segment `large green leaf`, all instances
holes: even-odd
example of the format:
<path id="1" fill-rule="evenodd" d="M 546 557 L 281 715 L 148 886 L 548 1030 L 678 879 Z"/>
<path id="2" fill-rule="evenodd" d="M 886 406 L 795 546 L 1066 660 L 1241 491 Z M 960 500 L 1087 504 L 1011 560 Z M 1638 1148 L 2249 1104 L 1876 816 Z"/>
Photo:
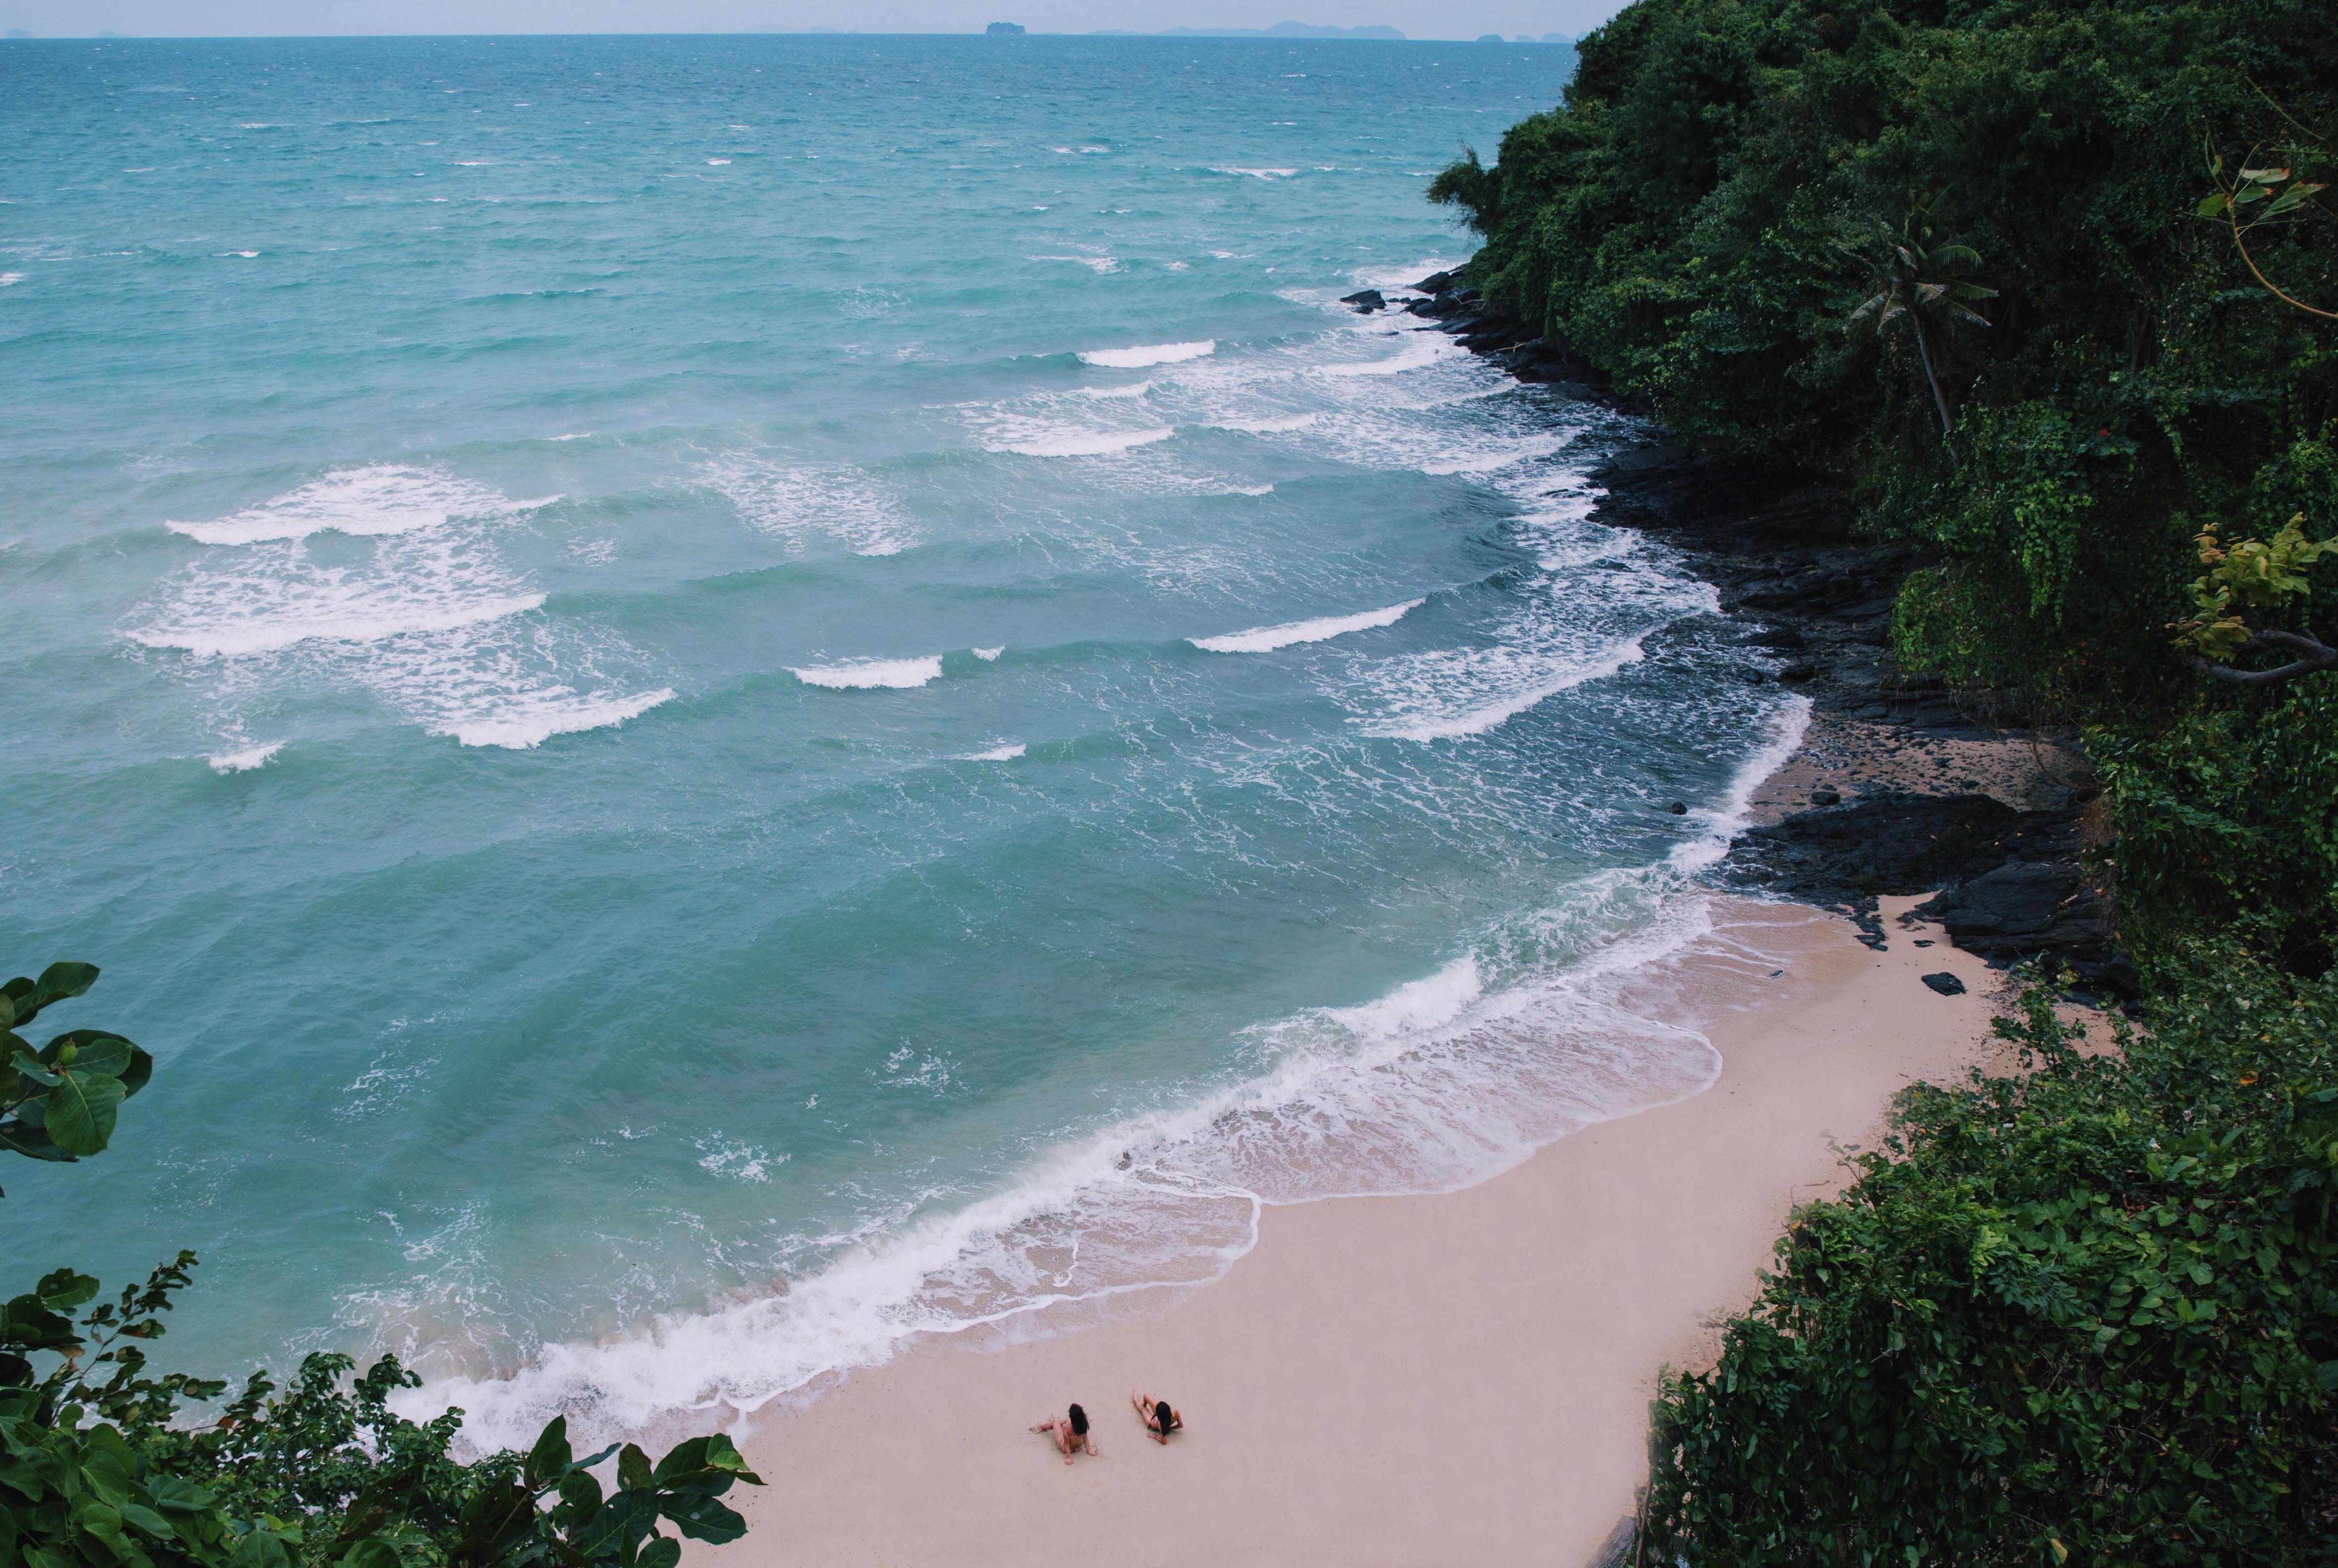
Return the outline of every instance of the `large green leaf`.
<path id="1" fill-rule="evenodd" d="M 71 1163 L 76 1157 L 56 1145 L 37 1121 L 0 1122 L 0 1146 L 34 1159 Z M 35 1101 L 18 1107 L 19 1116 L 26 1110 L 45 1110 L 45 1101 Z"/>
<path id="2" fill-rule="evenodd" d="M 66 1268 L 54 1270 L 42 1278 L 34 1286 L 34 1294 L 44 1307 L 62 1310 L 78 1307 L 95 1298 L 101 1288 L 98 1279 Z"/>
<path id="3" fill-rule="evenodd" d="M 121 1078 L 130 1068 L 137 1048 L 128 1039 L 103 1029 L 77 1029 L 54 1036 L 40 1054 L 44 1064 L 61 1061 L 68 1048 L 72 1051 L 71 1065 L 77 1071 Z"/>
<path id="4" fill-rule="evenodd" d="M 712 1497 L 695 1497 L 666 1504 L 659 1511 L 689 1537 L 720 1544 L 740 1538 L 746 1533 L 746 1524 L 742 1515 Z"/>
<path id="5" fill-rule="evenodd" d="M 156 1508 L 163 1513 L 191 1515 L 201 1514 L 214 1505 L 216 1500 L 211 1494 L 194 1483 L 179 1476 L 162 1475 L 149 1479 L 147 1488 Z"/>
<path id="6" fill-rule="evenodd" d="M 401 1568 L 400 1559 L 394 1546 L 378 1537 L 368 1537 L 353 1544 L 341 1559 L 342 1568 Z"/>
<path id="7" fill-rule="evenodd" d="M 245 1537 L 230 1560 L 231 1568 L 290 1568 L 290 1559 L 283 1544 L 276 1535 L 265 1528 L 255 1528 Z"/>
<path id="8" fill-rule="evenodd" d="M 93 986 L 101 973 L 97 966 L 79 962 L 58 962 L 51 965 L 42 972 L 33 995 L 33 1009 L 36 1011 L 56 1002 L 83 995 Z M 31 1015 L 20 1011 L 20 1016 Z"/>
<path id="9" fill-rule="evenodd" d="M 116 1109 L 126 1095 L 123 1083 L 116 1078 L 68 1070 L 59 1075 L 64 1080 L 47 1093 L 44 1123 L 51 1141 L 69 1153 L 80 1156 L 94 1155 L 105 1149 L 114 1127 Z"/>
<path id="10" fill-rule="evenodd" d="M 565 1416 L 556 1416 L 542 1431 L 526 1461 L 526 1480 L 532 1488 L 540 1489 L 555 1484 L 567 1473 L 573 1459 L 573 1451 L 566 1438 Z"/>
<path id="11" fill-rule="evenodd" d="M 167 1541 L 175 1539 L 176 1533 L 169 1520 L 153 1510 L 135 1502 L 124 1504 L 120 1512 L 123 1522 L 158 1539 Z"/>

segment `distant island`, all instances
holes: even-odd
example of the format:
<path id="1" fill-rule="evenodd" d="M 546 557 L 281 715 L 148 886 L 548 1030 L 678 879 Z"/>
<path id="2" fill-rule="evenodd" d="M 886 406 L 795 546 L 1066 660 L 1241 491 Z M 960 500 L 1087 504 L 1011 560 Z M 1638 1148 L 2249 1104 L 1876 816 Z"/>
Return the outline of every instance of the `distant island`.
<path id="1" fill-rule="evenodd" d="M 1022 24 L 1007 22 L 992 22 L 985 29 L 987 35 L 1009 36 L 1025 34 L 1027 29 Z"/>

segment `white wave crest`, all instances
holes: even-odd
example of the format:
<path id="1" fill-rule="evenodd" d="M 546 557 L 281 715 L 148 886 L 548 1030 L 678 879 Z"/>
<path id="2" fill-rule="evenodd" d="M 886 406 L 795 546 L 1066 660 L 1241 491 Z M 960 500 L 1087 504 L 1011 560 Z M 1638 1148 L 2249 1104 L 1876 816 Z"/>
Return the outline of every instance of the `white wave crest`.
<path id="1" fill-rule="evenodd" d="M 1367 288 L 1409 289 L 1419 281 L 1461 265 L 1459 261 L 1447 258 L 1432 256 L 1400 268 L 1380 266 L 1360 268 L 1349 274 L 1357 284 Z"/>
<path id="2" fill-rule="evenodd" d="M 166 528 L 209 544 L 241 544 L 298 538 L 327 529 L 359 536 L 388 534 L 441 526 L 455 518 L 487 516 L 541 508 L 560 500 L 558 495 L 514 502 L 487 487 L 434 470 L 398 465 L 374 465 L 337 471 L 230 516 L 204 522 L 167 521 Z"/>
<path id="3" fill-rule="evenodd" d="M 1412 334 L 1413 340 L 1393 356 L 1379 360 L 1337 362 L 1315 367 L 1315 373 L 1325 377 L 1344 377 L 1393 375 L 1427 367 L 1466 352 L 1441 335 L 1424 331 Z"/>
<path id="4" fill-rule="evenodd" d="M 989 450 L 1036 457 L 1087 456 L 1110 455 L 1169 439 L 1175 434 L 1170 426 L 1157 426 L 1130 431 L 1063 433 L 1034 436 L 1020 439 L 1009 439 Z"/>
<path id="5" fill-rule="evenodd" d="M 1401 603 L 1346 616 L 1326 617 L 1204 638 L 1189 639 L 1193 645 L 1204 651 L 1227 653 L 1268 652 L 1293 644 L 1323 641 L 1357 631 L 1391 625 L 1426 600 L 1418 598 Z"/>
<path id="6" fill-rule="evenodd" d="M 449 716 L 430 726 L 431 732 L 452 736 L 462 746 L 529 750 L 555 735 L 616 726 L 674 698 L 671 687 L 634 694 L 580 693 L 563 687 L 518 692 L 469 712 Z"/>
<path id="7" fill-rule="evenodd" d="M 1019 759 L 1027 753 L 1027 743 L 1009 743 L 989 750 L 968 755 L 964 760 L 974 761 L 1006 761 Z"/>
<path id="8" fill-rule="evenodd" d="M 1006 645 L 987 648 L 977 647 L 970 650 L 977 658 L 985 662 L 995 662 L 1006 652 Z"/>
<path id="9" fill-rule="evenodd" d="M 939 656 L 895 660 L 858 660 L 823 666 L 790 667 L 790 671 L 806 684 L 830 689 L 911 689 L 922 686 L 942 675 L 942 662 Z"/>
<path id="10" fill-rule="evenodd" d="M 1216 350 L 1215 339 L 1133 347 L 1127 348 L 1083 351 L 1077 356 L 1084 363 L 1099 368 L 1142 368 L 1160 365 L 1184 362 L 1209 356 Z"/>
<path id="11" fill-rule="evenodd" d="M 1460 738 L 1485 733 L 1555 695 L 1589 681 L 1609 678 L 1643 657 L 1642 638 L 1633 637 L 1611 647 L 1600 656 L 1547 676 L 1477 706 L 1432 713 L 1367 731 L 1380 736 L 1420 741 Z"/>
<path id="12" fill-rule="evenodd" d="M 1643 975 L 1712 930 L 1706 902 L 1659 867 L 1603 873 L 1564 890 L 1564 904 L 1488 932 L 1432 973 L 1357 1006 L 1313 1008 L 1247 1031 L 1251 1075 L 1071 1136 L 984 1195 L 933 1210 L 902 1229 L 840 1236 L 830 1260 L 770 1296 L 657 1319 L 645 1332 L 613 1341 L 549 1345 L 511 1377 L 446 1378 L 394 1401 L 410 1419 L 462 1406 L 467 1443 L 484 1448 L 524 1444 L 555 1413 L 594 1439 L 673 1424 L 720 1422 L 803 1394 L 840 1370 L 887 1362 L 917 1338 L 1072 1328 L 1113 1311 L 1115 1303 L 1194 1289 L 1217 1279 L 1254 1241 L 1260 1207 L 1334 1196 L 1447 1191 L 1488 1179 L 1576 1129 L 1700 1093 L 1717 1075 L 1719 1058 L 1703 1034 L 1650 1017 Z"/>
<path id="13" fill-rule="evenodd" d="M 1232 175 L 1252 177 L 1264 180 L 1294 178 L 1300 171 L 1295 168 L 1284 168 L 1223 166 L 1211 166 L 1211 172 Z"/>
<path id="14" fill-rule="evenodd" d="M 255 746 L 231 752 L 222 752 L 207 757 L 206 761 L 215 772 L 224 775 L 261 769 L 280 751 L 286 742 L 280 740 Z"/>

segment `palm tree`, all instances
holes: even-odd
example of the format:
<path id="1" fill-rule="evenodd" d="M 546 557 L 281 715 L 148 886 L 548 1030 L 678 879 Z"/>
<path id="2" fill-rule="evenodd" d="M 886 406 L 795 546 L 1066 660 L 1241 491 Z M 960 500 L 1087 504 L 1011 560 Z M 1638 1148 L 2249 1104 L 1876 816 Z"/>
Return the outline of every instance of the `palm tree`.
<path id="1" fill-rule="evenodd" d="M 1930 348 L 1927 322 L 1937 331 L 1963 321 L 1987 328 L 1991 324 L 1967 303 L 1995 297 L 1996 291 L 1968 280 L 1965 275 L 1982 266 L 1979 252 L 1961 243 L 1935 243 L 1935 232 L 1920 210 L 1910 216 L 1898 234 L 1878 220 L 1881 251 L 1865 257 L 1870 266 L 1869 296 L 1849 317 L 1850 325 L 1871 320 L 1880 338 L 1904 322 L 1913 333 L 1921 365 L 1940 416 L 1945 443 L 1953 425 Z"/>

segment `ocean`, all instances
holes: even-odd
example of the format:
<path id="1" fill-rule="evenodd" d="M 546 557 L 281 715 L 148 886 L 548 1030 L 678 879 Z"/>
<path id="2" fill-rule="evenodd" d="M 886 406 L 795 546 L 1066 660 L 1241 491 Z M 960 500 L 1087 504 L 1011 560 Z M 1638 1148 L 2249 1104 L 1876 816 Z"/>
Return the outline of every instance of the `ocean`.
<path id="1" fill-rule="evenodd" d="M 1716 1068 L 1704 1037 L 1624 1003 L 1620 982 L 1705 929 L 1696 879 L 1803 718 L 1665 547 L 1596 523 L 1593 466 L 1629 421 L 1512 380 L 1413 318 L 1338 303 L 1457 263 L 1470 241 L 1423 193 L 1440 164 L 1558 95 L 1572 52 L 1525 45 L 1164 39 L 742 36 L 0 44 L 0 471 L 1 662 L 12 715 L 0 869 L 7 973 L 81 958 L 107 973 L 58 1023 L 127 1032 L 160 1063 L 97 1161 L 8 1171 L 8 1292 L 67 1262 L 120 1282 L 185 1245 L 204 1258 L 157 1364 L 226 1377 L 323 1348 L 406 1356 L 478 1444 L 525 1443 L 555 1410 L 595 1431 L 706 1425 L 781 1408 L 919 1335 L 1040 1332 L 1168 1300 L 1242 1255 L 1262 1204 L 1469 1185 L 1576 1126 L 1698 1091 Z"/>

